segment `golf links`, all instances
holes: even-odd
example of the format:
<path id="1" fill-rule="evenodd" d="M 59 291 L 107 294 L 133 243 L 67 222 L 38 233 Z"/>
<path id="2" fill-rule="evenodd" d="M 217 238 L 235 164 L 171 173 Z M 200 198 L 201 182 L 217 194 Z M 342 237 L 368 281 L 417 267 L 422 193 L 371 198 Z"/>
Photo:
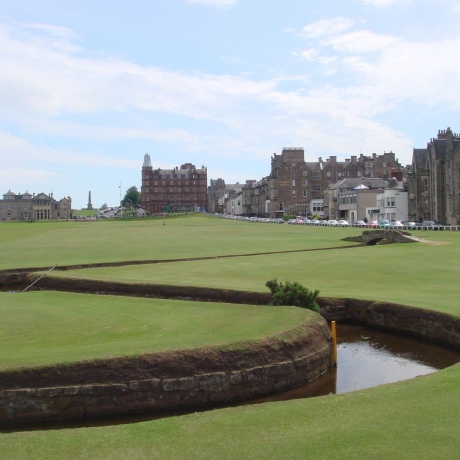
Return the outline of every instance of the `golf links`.
<path id="1" fill-rule="evenodd" d="M 187 385 L 181 375 L 193 361 L 195 375 L 201 366 L 206 375 L 225 373 L 210 360 L 205 367 L 202 356 L 221 356 L 221 364 L 251 355 L 252 369 L 268 364 L 256 360 L 266 353 L 274 353 L 277 367 L 263 368 L 264 375 L 274 374 L 271 382 L 281 392 L 283 363 L 298 359 L 298 354 L 286 357 L 283 346 L 306 354 L 308 347 L 315 347 L 316 373 L 326 372 L 331 363 L 323 345 L 330 342 L 329 331 L 322 316 L 296 307 L 268 306 L 266 280 L 296 281 L 311 289 L 319 289 L 324 311 L 337 316 L 342 305 L 351 304 L 374 311 L 376 319 L 386 305 L 402 305 L 414 320 L 426 325 L 426 318 L 442 318 L 445 332 L 439 341 L 457 348 L 456 339 L 444 339 L 459 332 L 460 316 L 457 260 L 460 255 L 460 233 L 411 231 L 424 242 L 367 246 L 350 244 L 342 238 L 361 234 L 361 229 L 271 225 L 222 219 L 206 215 L 188 215 L 158 220 L 154 219 L 0 224 L 0 272 L 5 276 L 19 276 L 23 287 L 37 282 L 24 292 L 0 292 L 0 389 L 22 389 L 25 383 L 40 380 L 70 386 L 93 384 L 90 369 L 100 369 L 100 363 L 107 363 L 104 375 L 119 374 L 134 362 L 149 363 L 146 357 L 159 356 L 168 357 L 171 385 Z M 0 435 L 0 458 L 192 458 L 453 458 L 459 453 L 460 368 L 459 364 L 427 376 L 346 394 L 211 410 L 147 421 L 94 427 L 6 429 Z M 139 368 L 135 382 L 148 382 Z M 243 379 L 248 370 L 239 368 L 241 375 L 233 380 Z M 203 388 L 208 383 L 198 376 Z M 123 292 L 116 292 L 116 286 L 123 286 Z"/>

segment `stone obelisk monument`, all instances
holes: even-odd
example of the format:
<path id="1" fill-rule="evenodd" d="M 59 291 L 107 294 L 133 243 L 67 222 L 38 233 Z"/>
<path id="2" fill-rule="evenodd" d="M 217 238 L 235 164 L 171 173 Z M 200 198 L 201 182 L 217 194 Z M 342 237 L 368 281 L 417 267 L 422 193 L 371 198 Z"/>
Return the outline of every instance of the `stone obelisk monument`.
<path id="1" fill-rule="evenodd" d="M 91 201 L 91 191 L 89 191 L 88 200 L 87 210 L 93 210 L 93 207 Z"/>

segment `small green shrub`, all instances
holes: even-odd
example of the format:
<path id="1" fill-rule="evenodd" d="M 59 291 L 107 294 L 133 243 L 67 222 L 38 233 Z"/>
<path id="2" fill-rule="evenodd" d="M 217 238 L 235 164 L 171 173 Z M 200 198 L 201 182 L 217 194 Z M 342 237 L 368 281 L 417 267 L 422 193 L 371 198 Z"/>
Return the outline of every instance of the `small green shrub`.
<path id="1" fill-rule="evenodd" d="M 275 279 L 267 281 L 266 285 L 270 290 L 272 294 L 272 300 L 270 303 L 273 305 L 280 305 L 295 306 L 312 310 L 316 312 L 319 311 L 319 307 L 316 301 L 316 297 L 319 295 L 319 290 L 311 291 L 309 289 L 297 282 L 287 282 L 284 284 L 279 282 Z"/>

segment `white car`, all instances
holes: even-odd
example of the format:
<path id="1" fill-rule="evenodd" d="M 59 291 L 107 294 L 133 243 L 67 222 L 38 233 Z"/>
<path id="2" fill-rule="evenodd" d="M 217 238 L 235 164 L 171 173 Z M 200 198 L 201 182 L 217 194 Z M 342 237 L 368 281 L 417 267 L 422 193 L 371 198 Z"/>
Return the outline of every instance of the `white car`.
<path id="1" fill-rule="evenodd" d="M 341 227 L 348 226 L 349 226 L 349 224 L 347 220 L 340 220 L 337 222 L 337 226 L 343 226 Z"/>
<path id="2" fill-rule="evenodd" d="M 338 221 L 336 220 L 329 220 L 327 224 L 329 226 L 336 226 L 338 225 Z"/>

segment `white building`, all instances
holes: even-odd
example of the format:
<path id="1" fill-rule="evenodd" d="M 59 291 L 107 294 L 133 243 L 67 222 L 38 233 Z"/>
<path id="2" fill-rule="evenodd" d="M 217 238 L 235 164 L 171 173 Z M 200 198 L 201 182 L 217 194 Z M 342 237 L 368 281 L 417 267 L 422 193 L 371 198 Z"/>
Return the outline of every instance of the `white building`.
<path id="1" fill-rule="evenodd" d="M 243 211 L 243 205 L 242 207 L 243 197 L 241 192 L 236 198 L 232 198 L 227 200 L 226 206 L 226 210 L 228 214 L 235 215 L 242 215 Z"/>
<path id="2" fill-rule="evenodd" d="M 379 211 L 377 215 L 377 219 L 382 219 L 404 221 L 408 219 L 408 193 L 403 190 L 402 183 L 392 179 L 390 181 L 390 187 L 393 180 L 396 184 L 393 187 L 383 190 L 383 193 L 377 195 L 377 207 Z"/>

